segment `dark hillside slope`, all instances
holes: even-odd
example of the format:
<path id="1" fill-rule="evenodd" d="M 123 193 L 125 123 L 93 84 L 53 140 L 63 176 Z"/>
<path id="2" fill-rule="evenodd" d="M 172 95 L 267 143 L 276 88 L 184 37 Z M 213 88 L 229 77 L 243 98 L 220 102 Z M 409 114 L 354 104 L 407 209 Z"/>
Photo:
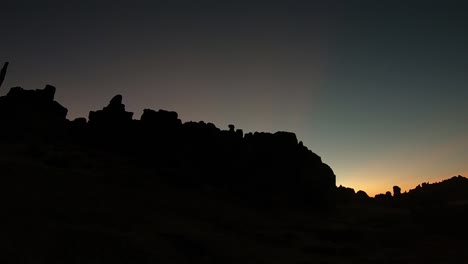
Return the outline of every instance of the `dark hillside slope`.
<path id="1" fill-rule="evenodd" d="M 181 122 L 176 112 L 145 110 L 140 120 L 133 119 L 133 114 L 125 110 L 121 96 L 115 96 L 103 110 L 91 111 L 88 120 L 81 118 L 71 121 L 66 119 L 67 109 L 54 100 L 55 88 L 47 85 L 46 89 L 31 91 L 15 88 L 0 99 L 0 192 L 3 223 L 0 227 L 0 263 L 245 263 L 463 263 L 467 261 L 466 242 L 468 213 L 461 199 L 466 191 L 466 179 L 458 177 L 440 185 L 426 186 L 398 197 L 390 196 L 381 201 L 369 198 L 363 191 L 355 193 L 351 188 L 336 188 L 333 171 L 299 141 L 293 133 L 244 133 L 232 125 L 224 131 L 208 122 Z M 446 196 L 449 206 L 431 200 L 434 195 L 444 202 Z"/>
<path id="2" fill-rule="evenodd" d="M 221 130 L 211 123 L 193 122 L 181 123 L 176 112 L 145 110 L 140 120 L 134 120 L 132 113 L 126 111 L 121 96 L 115 96 L 103 110 L 90 111 L 89 119 L 66 120 L 67 109 L 54 100 L 55 88 L 48 85 L 44 90 L 25 90 L 19 87 L 11 89 L 6 96 L 0 97 L 0 119 L 3 127 L 0 133 L 0 182 L 2 197 L 2 206 L 7 224 L 2 227 L 1 247 L 7 250 L 0 257 L 3 263 L 125 263 L 220 263 L 230 259 L 237 263 L 256 258 L 253 253 L 267 255 L 269 242 L 260 247 L 255 236 L 266 236 L 265 241 L 287 245 L 291 238 L 273 235 L 284 217 L 289 218 L 291 207 L 301 211 L 321 211 L 332 204 L 335 181 L 333 171 L 317 156 L 299 142 L 294 134 L 286 132 L 245 134 L 231 126 L 229 130 Z"/>

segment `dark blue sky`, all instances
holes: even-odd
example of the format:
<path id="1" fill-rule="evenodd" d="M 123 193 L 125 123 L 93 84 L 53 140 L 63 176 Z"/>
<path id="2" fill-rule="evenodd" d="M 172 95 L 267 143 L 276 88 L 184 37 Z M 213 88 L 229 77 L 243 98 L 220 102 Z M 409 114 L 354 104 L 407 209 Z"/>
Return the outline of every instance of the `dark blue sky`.
<path id="1" fill-rule="evenodd" d="M 209 120 L 224 129 L 231 122 L 247 131 L 293 131 L 311 149 L 331 165 L 337 175 L 337 183 L 365 190 L 372 194 L 389 190 L 395 183 L 406 189 L 424 181 L 433 181 L 468 172 L 467 132 L 468 108 L 467 70 L 468 64 L 467 4 L 460 1 L 282 1 L 98 1 L 26 1 L 17 0 L 3 2 L 0 14 L 1 25 L 0 60 L 12 62 L 4 87 L 21 85 L 25 88 L 42 88 L 47 82 L 58 87 L 57 99 L 69 109 L 69 118 L 87 116 L 88 111 L 102 108 L 114 94 L 121 93 L 128 108 L 139 116 L 144 108 L 176 110 L 183 120 Z"/>

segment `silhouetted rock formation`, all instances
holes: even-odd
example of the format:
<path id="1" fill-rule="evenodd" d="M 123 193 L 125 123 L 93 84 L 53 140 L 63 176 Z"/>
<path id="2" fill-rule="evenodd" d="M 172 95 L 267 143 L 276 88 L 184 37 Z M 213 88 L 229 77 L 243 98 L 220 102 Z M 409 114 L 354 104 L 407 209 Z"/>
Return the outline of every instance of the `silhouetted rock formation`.
<path id="1" fill-rule="evenodd" d="M 295 134 L 287 132 L 245 134 L 233 125 L 222 131 L 212 123 L 198 122 L 182 123 L 175 112 L 146 109 L 140 120 L 132 120 L 132 113 L 126 111 L 121 96 L 114 97 L 105 109 L 89 113 L 89 122 L 83 117 L 69 122 L 66 117 L 67 110 L 54 100 L 55 88 L 49 85 L 43 90 L 29 91 L 14 87 L 6 96 L 0 97 L 0 121 L 2 125 L 0 148 L 0 189 L 4 224 L 0 226 L 1 263 L 272 263 L 277 256 L 277 263 L 315 262 L 334 263 L 413 263 L 420 258 L 411 256 L 419 244 L 420 255 L 426 256 L 427 248 L 446 248 L 456 264 L 466 258 L 451 255 L 465 246 L 468 216 L 468 179 L 459 176 L 436 184 L 425 184 L 398 196 L 399 188 L 394 188 L 394 197 L 388 192 L 369 199 L 365 192 L 341 186 L 336 189 L 334 172 L 319 157 L 298 141 Z M 317 212 L 317 208 L 335 205 L 333 212 Z"/>
<path id="2" fill-rule="evenodd" d="M 8 66 L 9 64 L 7 61 L 2 68 L 0 72 L 0 89 L 2 85 L 6 75 Z"/>
<path id="3" fill-rule="evenodd" d="M 106 126 L 123 126 L 128 125 L 128 123 L 132 121 L 133 113 L 125 111 L 125 106 L 122 102 L 122 95 L 115 95 L 111 100 L 108 106 L 104 107 L 102 110 L 94 111 L 90 111 L 89 116 L 89 122 L 91 125 Z"/>
<path id="4" fill-rule="evenodd" d="M 353 201 L 355 197 L 355 191 L 353 188 L 345 187 L 341 185 L 338 188 L 337 186 L 336 194 L 336 198 L 337 202 L 341 202 L 348 203 Z"/>
<path id="5" fill-rule="evenodd" d="M 38 130 L 59 133 L 68 142 L 106 151 L 112 151 L 114 155 L 122 155 L 129 156 L 129 160 L 138 161 L 139 165 L 153 170 L 160 175 L 166 175 L 180 185 L 192 188 L 212 188 L 225 192 L 244 195 L 246 199 L 263 203 L 303 203 L 318 206 L 327 206 L 333 199 L 335 187 L 335 176 L 331 168 L 322 162 L 320 157 L 298 142 L 295 134 L 287 132 L 265 133 L 249 133 L 244 136 L 242 130 L 236 129 L 234 125 L 229 125 L 229 130 L 223 131 L 211 123 L 199 122 L 187 122 L 182 124 L 177 113 L 163 110 L 156 111 L 145 108 L 140 120 L 132 120 L 133 113 L 126 111 L 121 95 L 114 96 L 109 104 L 101 110 L 89 112 L 89 122 L 82 118 L 71 121 L 66 120 L 67 110 L 54 100 L 55 88 L 49 85 L 43 90 L 30 91 L 19 88 L 12 88 L 7 96 L 0 98 L 0 118 L 13 131 L 25 129 L 33 133 Z"/>
<path id="6" fill-rule="evenodd" d="M 356 198 L 361 201 L 368 200 L 370 198 L 366 192 L 361 190 L 359 190 L 356 194 Z"/>
<path id="7" fill-rule="evenodd" d="M 336 188 L 335 196 L 336 198 L 336 202 L 339 204 L 366 203 L 370 201 L 371 200 L 367 193 L 361 190 L 360 189 L 357 193 L 353 188 L 345 187 L 341 185 L 340 186 Z"/>
<path id="8" fill-rule="evenodd" d="M 1 133 L 5 133 L 9 135 L 19 136 L 23 136 L 27 134 L 31 136 L 36 135 L 47 135 L 51 136 L 64 131 L 59 131 L 66 123 L 67 109 L 54 100 L 55 91 L 55 87 L 48 85 L 42 90 L 25 90 L 20 87 L 11 88 L 7 95 L 0 97 L 0 118 L 3 128 Z"/>
<path id="9" fill-rule="evenodd" d="M 156 111 L 149 109 L 145 109 L 141 117 L 141 122 L 145 125 L 152 128 L 156 129 L 165 130 L 174 130 L 180 128 L 182 123 L 180 119 L 178 119 L 178 114 L 175 112 L 162 110 Z"/>
<path id="10" fill-rule="evenodd" d="M 464 202 L 468 201 L 468 179 L 464 177 L 459 175 L 443 181 L 430 184 L 428 183 L 424 183 L 409 191 L 408 193 L 402 194 L 402 198 L 403 198 L 405 202 L 409 202 L 415 205 L 436 205 L 453 203 Z"/>

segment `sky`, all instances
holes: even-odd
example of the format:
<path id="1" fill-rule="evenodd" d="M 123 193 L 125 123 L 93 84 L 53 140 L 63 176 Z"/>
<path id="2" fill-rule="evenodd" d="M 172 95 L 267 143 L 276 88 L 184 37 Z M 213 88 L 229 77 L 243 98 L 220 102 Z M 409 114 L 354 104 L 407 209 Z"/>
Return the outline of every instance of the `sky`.
<path id="1" fill-rule="evenodd" d="M 468 5 L 460 1 L 348 1 L 342 0 L 318 1 L 260 1 L 186 1 L 182 0 L 150 1 L 43 1 L 5 0 L 0 10 L 0 62 L 10 61 L 10 68 L 0 94 L 5 94 L 14 85 L 33 90 L 51 84 L 57 87 L 56 100 L 69 109 L 68 118 L 87 117 L 90 110 L 102 109 L 115 94 L 122 94 L 127 108 L 139 118 L 144 108 L 175 110 L 183 121 L 208 121 L 225 130 L 230 123 L 245 131 L 291 131 L 324 161 L 332 167 L 337 177 L 337 184 L 363 190 L 372 195 L 390 190 L 397 184 L 405 191 L 423 182 L 435 182 L 457 175 L 468 175 L 468 73 L 468 17 Z"/>

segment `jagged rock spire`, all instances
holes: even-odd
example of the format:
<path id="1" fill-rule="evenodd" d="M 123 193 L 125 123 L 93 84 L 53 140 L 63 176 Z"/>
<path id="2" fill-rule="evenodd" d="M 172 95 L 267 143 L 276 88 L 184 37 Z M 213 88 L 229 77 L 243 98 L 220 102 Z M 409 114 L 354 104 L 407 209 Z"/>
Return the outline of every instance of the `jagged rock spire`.
<path id="1" fill-rule="evenodd" d="M 111 100 L 109 104 L 101 110 L 94 111 L 90 111 L 89 116 L 89 120 L 91 124 L 109 125 L 124 124 L 128 122 L 132 121 L 133 113 L 125 111 L 125 106 L 122 102 L 122 95 L 115 95 Z"/>

